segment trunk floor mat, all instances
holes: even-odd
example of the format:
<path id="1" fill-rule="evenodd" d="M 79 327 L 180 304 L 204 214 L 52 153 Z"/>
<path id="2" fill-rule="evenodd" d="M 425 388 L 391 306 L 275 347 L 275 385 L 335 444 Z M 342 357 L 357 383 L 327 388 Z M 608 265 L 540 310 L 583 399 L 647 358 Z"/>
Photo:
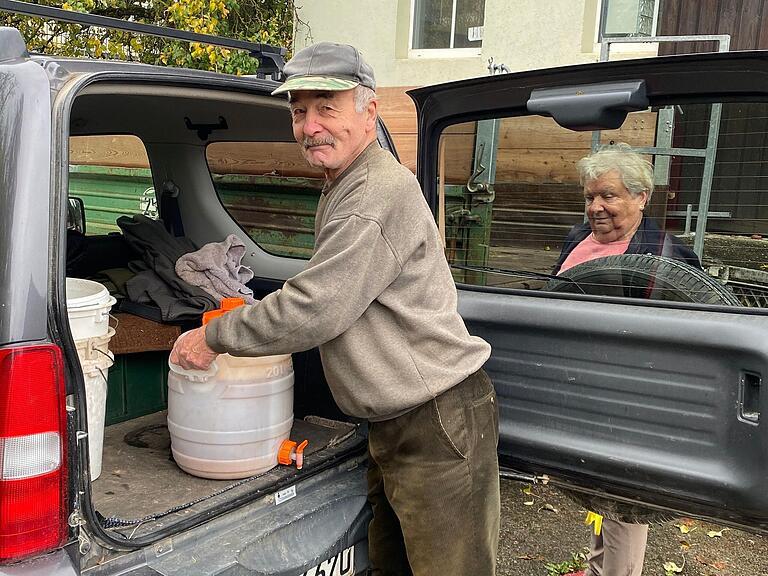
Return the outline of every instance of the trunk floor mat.
<path id="1" fill-rule="evenodd" d="M 245 480 L 213 480 L 195 477 L 181 470 L 171 458 L 170 439 L 166 423 L 166 410 L 105 428 L 102 473 L 91 485 L 92 499 L 95 508 L 104 518 L 129 520 L 125 524 L 140 524 L 132 521 L 153 515 L 164 516 L 170 512 L 176 517 L 192 512 L 186 504 L 202 501 L 230 490 L 240 493 L 247 484 L 247 490 L 262 490 L 296 473 L 296 468 L 280 465 L 261 475 Z M 304 420 L 295 420 L 289 438 L 299 442 L 305 439 L 310 442 L 305 450 L 305 471 L 327 458 L 337 456 L 343 444 L 345 451 L 365 440 L 356 425 L 309 416 Z"/>

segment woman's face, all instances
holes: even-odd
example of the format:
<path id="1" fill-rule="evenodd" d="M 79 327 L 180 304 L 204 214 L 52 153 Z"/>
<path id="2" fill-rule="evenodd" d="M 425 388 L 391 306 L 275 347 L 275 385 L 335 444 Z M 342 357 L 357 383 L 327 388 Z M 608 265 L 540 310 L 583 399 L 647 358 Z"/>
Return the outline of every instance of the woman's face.
<path id="1" fill-rule="evenodd" d="M 611 170 L 586 183 L 583 191 L 585 199 L 588 219 L 595 238 L 600 244 L 629 239 L 637 229 L 642 218 L 642 209 L 645 205 L 647 197 L 646 191 L 634 197 L 624 185 L 617 170 Z"/>

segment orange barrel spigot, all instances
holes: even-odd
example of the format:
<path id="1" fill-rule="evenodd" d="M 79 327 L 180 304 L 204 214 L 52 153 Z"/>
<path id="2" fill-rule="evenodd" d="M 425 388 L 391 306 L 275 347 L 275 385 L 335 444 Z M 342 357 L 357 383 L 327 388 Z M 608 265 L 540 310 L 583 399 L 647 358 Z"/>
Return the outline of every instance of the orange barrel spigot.
<path id="1" fill-rule="evenodd" d="M 308 444 L 308 440 L 304 440 L 300 444 L 294 441 L 288 440 L 284 440 L 278 451 L 278 463 L 290 466 L 294 461 L 297 469 L 302 469 L 303 465 L 303 453 Z"/>

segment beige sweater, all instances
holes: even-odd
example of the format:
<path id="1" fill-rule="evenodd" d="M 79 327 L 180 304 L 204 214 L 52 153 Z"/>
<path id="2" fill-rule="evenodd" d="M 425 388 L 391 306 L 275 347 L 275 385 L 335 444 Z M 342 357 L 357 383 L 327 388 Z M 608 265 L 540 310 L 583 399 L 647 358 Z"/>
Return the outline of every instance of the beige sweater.
<path id="1" fill-rule="evenodd" d="M 338 406 L 347 414 L 376 421 L 395 417 L 437 396 L 480 368 L 490 356 L 490 347 L 482 338 L 470 336 L 457 310 L 457 293 L 432 214 L 413 174 L 374 142 L 334 181 L 326 185 L 317 210 L 315 251 L 306 270 L 287 281 L 282 288 L 254 305 L 241 307 L 207 324 L 206 339 L 212 350 L 240 356 L 258 356 L 301 351 L 319 346 L 325 375 Z"/>

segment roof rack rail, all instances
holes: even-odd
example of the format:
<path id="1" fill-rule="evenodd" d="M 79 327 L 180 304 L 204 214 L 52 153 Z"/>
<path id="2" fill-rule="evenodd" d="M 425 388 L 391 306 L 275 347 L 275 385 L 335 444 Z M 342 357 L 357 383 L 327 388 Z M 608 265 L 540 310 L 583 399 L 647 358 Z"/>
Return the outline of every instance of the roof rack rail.
<path id="1" fill-rule="evenodd" d="M 284 65 L 285 48 L 259 43 L 250 42 L 219 36 L 203 34 L 172 28 L 123 20 L 116 18 L 77 12 L 15 0 L 0 0 L 0 11 L 30 16 L 35 16 L 85 26 L 92 26 L 124 31 L 170 39 L 180 40 L 247 51 L 259 61 L 258 74 L 270 75 L 275 72 L 281 72 Z"/>

